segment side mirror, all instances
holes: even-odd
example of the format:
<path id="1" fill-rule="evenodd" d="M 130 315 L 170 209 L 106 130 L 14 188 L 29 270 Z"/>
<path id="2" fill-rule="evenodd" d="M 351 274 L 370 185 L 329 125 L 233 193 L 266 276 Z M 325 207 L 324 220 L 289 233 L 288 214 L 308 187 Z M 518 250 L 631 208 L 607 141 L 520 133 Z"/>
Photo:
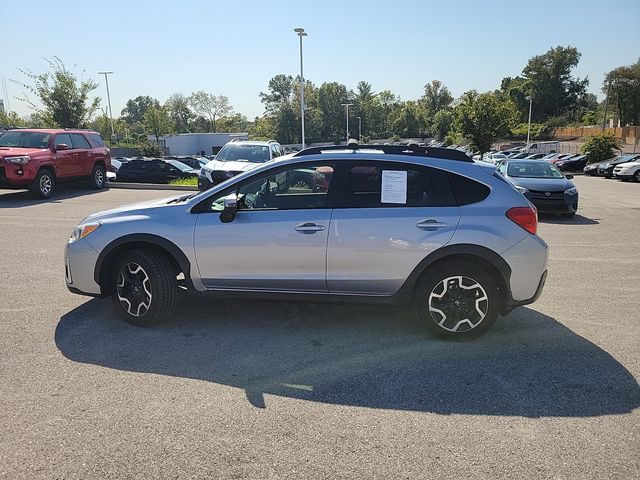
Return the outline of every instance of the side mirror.
<path id="1" fill-rule="evenodd" d="M 220 221 L 223 223 L 228 223 L 232 222 L 235 218 L 237 214 L 237 198 L 236 194 L 231 194 L 223 199 L 224 208 L 220 214 Z"/>
<path id="2" fill-rule="evenodd" d="M 568 174 L 570 175 L 565 175 L 565 178 L 570 180 L 571 179 L 575 178 L 574 177 L 574 175 L 572 175 Z"/>
<path id="3" fill-rule="evenodd" d="M 61 143 L 63 144 L 59 144 L 55 145 L 55 151 L 59 151 L 68 150 L 70 149 L 69 145 L 65 144 Z"/>

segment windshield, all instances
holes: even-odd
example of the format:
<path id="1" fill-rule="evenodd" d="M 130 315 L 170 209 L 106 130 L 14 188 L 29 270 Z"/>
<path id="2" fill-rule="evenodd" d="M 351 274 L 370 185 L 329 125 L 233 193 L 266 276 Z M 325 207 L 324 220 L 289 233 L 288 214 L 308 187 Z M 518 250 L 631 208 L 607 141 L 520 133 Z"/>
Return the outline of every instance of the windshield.
<path id="1" fill-rule="evenodd" d="M 184 164 L 184 163 L 174 160 L 166 160 L 167 163 L 172 165 L 177 168 L 183 172 L 193 170 L 189 166 Z"/>
<path id="2" fill-rule="evenodd" d="M 216 156 L 216 160 L 227 161 L 245 161 L 253 163 L 262 163 L 270 160 L 269 149 L 269 145 L 258 145 L 226 144 Z"/>
<path id="3" fill-rule="evenodd" d="M 0 136 L 0 147 L 11 147 L 32 148 L 47 149 L 49 144 L 50 134 L 38 132 L 18 131 L 8 131 L 1 135 Z"/>
<path id="4" fill-rule="evenodd" d="M 508 176 L 512 177 L 533 178 L 563 178 L 563 174 L 553 165 L 545 162 L 512 162 L 514 163 L 509 163 L 507 171 Z"/>

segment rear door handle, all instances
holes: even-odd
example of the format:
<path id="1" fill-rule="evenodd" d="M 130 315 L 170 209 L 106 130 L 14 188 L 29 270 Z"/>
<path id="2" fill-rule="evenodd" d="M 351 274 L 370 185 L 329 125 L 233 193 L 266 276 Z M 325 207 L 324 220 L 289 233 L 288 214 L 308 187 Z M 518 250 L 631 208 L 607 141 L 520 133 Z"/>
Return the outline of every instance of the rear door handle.
<path id="1" fill-rule="evenodd" d="M 429 231 L 433 230 L 442 229 L 447 227 L 447 223 L 440 222 L 434 219 L 427 219 L 422 221 L 421 221 L 416 224 L 416 227 L 425 230 L 429 230 Z"/>
<path id="2" fill-rule="evenodd" d="M 308 222 L 307 223 L 301 224 L 296 226 L 295 229 L 296 231 L 301 232 L 307 234 L 312 234 L 319 231 L 322 231 L 326 228 L 322 225 L 318 225 L 314 223 Z"/>

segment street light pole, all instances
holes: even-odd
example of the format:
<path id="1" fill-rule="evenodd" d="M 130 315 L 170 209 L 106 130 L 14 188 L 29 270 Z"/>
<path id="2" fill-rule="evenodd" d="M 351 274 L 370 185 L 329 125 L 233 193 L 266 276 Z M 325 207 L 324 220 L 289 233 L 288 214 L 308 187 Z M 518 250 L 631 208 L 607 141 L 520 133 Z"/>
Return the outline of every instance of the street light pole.
<path id="1" fill-rule="evenodd" d="M 359 116 L 356 118 L 358 119 L 359 127 L 359 143 L 362 143 L 362 136 L 361 131 L 362 133 L 361 126 L 361 117 Z"/>
<path id="2" fill-rule="evenodd" d="M 532 96 L 530 95 L 525 97 L 525 99 L 529 101 L 529 110 L 528 121 L 527 140 L 526 147 L 529 148 L 530 136 L 531 117 L 532 111 Z"/>
<path id="3" fill-rule="evenodd" d="M 300 53 L 300 94 L 301 98 L 300 102 L 301 114 L 301 137 L 302 149 L 306 148 L 305 147 L 305 117 L 304 110 L 305 112 L 304 90 L 303 59 L 303 51 L 302 38 L 309 35 L 303 29 L 299 27 L 294 29 L 294 33 L 295 31 L 299 37 Z"/>
<path id="4" fill-rule="evenodd" d="M 105 79 L 108 101 L 109 113 L 111 129 L 111 141 L 113 142 L 115 135 L 113 120 L 112 115 L 112 111 L 110 99 L 110 95 L 108 81 L 108 75 L 113 74 L 113 72 L 109 71 L 105 71 L 103 72 L 97 72 L 100 74 L 104 75 Z"/>
<path id="5" fill-rule="evenodd" d="M 344 103 L 340 105 L 347 107 L 346 108 L 346 141 L 348 145 L 349 139 L 349 107 L 353 105 L 352 103 Z"/>

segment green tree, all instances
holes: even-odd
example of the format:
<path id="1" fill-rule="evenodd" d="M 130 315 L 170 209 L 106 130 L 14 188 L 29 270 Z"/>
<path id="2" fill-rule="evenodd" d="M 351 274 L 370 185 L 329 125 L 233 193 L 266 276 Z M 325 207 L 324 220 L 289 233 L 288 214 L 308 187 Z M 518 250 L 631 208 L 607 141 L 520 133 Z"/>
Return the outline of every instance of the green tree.
<path id="1" fill-rule="evenodd" d="M 604 80 L 604 84 L 602 90 L 606 94 L 609 89 L 609 99 L 610 105 L 613 105 L 622 125 L 640 125 L 640 58 L 637 63 L 627 66 L 621 66 L 607 73 Z M 610 91 L 609 84 L 611 85 Z"/>
<path id="2" fill-rule="evenodd" d="M 457 131 L 472 141 L 470 145 L 482 154 L 490 150 L 493 143 L 500 138 L 508 135 L 517 118 L 517 112 L 512 102 L 502 100 L 493 93 L 478 94 L 475 90 L 464 93 L 455 111 Z"/>
<path id="3" fill-rule="evenodd" d="M 586 142 L 581 145 L 581 153 L 586 154 L 588 159 L 589 163 L 595 163 L 603 161 L 613 157 L 615 150 L 620 150 L 621 145 L 621 141 L 615 138 L 611 133 L 607 132 L 589 137 Z"/>
<path id="4" fill-rule="evenodd" d="M 237 114 L 227 116 L 222 118 L 218 120 L 216 128 L 218 132 L 225 132 L 229 133 L 238 132 L 247 132 L 249 128 L 250 124 L 246 116 L 239 113 L 235 113 Z"/>
<path id="5" fill-rule="evenodd" d="M 173 132 L 174 126 L 168 111 L 165 107 L 159 107 L 153 106 L 148 109 L 144 116 L 144 123 L 146 130 L 156 137 L 156 142 L 159 142 L 159 138 L 164 135 Z"/>
<path id="6" fill-rule="evenodd" d="M 26 127 L 27 123 L 13 111 L 6 112 L 4 111 L 0 111 L 0 126 L 11 127 Z"/>
<path id="7" fill-rule="evenodd" d="M 450 106 L 453 102 L 453 98 L 448 88 L 439 80 L 432 80 L 431 83 L 424 85 L 424 93 L 420 100 L 424 106 L 427 117 L 431 118 L 438 112 Z"/>
<path id="8" fill-rule="evenodd" d="M 340 141 L 345 138 L 346 113 L 345 108 L 342 104 L 347 102 L 352 99 L 345 85 L 335 82 L 325 82 L 318 88 L 317 95 L 318 108 L 322 113 L 322 122 L 321 135 L 324 140 Z"/>
<path id="9" fill-rule="evenodd" d="M 442 109 L 435 114 L 432 119 L 431 123 L 431 127 L 432 133 L 436 136 L 441 140 L 445 138 L 451 129 L 455 120 L 453 112 L 451 109 Z"/>
<path id="10" fill-rule="evenodd" d="M 585 96 L 588 79 L 573 78 L 570 73 L 578 64 L 581 55 L 575 47 L 566 47 L 558 46 L 549 50 L 544 54 L 532 57 L 522 71 L 527 93 L 533 97 L 532 112 L 533 121 L 542 121 L 551 116 L 571 115 L 576 108 L 580 106 L 581 99 Z"/>
<path id="11" fill-rule="evenodd" d="M 190 110 L 187 97 L 180 93 L 174 93 L 169 97 L 165 103 L 165 107 L 168 109 L 169 115 L 175 126 L 176 133 L 186 133 L 190 132 L 190 123 L 194 117 L 194 114 Z"/>
<path id="12" fill-rule="evenodd" d="M 74 73 L 67 69 L 61 59 L 55 57 L 51 59 L 46 59 L 49 65 L 50 71 L 40 74 L 35 74 L 27 70 L 20 70 L 32 81 L 32 85 L 17 82 L 22 86 L 32 95 L 36 97 L 42 106 L 38 105 L 26 95 L 22 99 L 51 126 L 56 126 L 64 128 L 82 128 L 86 126 L 97 109 L 100 103 L 99 96 L 90 101 L 89 95 L 99 86 L 96 82 L 89 80 L 79 80 Z"/>
<path id="13" fill-rule="evenodd" d="M 149 96 L 138 96 L 133 99 L 128 100 L 124 109 L 122 109 L 121 114 L 122 119 L 129 124 L 139 123 L 143 123 L 145 113 L 152 107 L 160 107 L 160 104 L 158 100 Z"/>
<path id="14" fill-rule="evenodd" d="M 276 136 L 276 128 L 275 124 L 274 117 L 270 115 L 266 115 L 264 116 L 255 118 L 253 123 L 249 129 L 249 137 L 253 139 L 261 140 L 265 140 L 274 139 Z"/>
<path id="15" fill-rule="evenodd" d="M 393 122 L 392 127 L 393 133 L 405 138 L 414 138 L 420 136 L 421 132 L 421 124 L 419 110 L 417 103 L 418 102 L 408 101 L 403 104 Z"/>
<path id="16" fill-rule="evenodd" d="M 262 102 L 265 106 L 265 110 L 270 114 L 274 113 L 285 105 L 291 102 L 293 91 L 293 77 L 289 75 L 279 74 L 269 80 L 267 93 L 260 92 L 259 96 Z"/>
<path id="17" fill-rule="evenodd" d="M 189 98 L 189 103 L 193 110 L 198 114 L 207 117 L 211 123 L 211 131 L 215 133 L 216 131 L 216 119 L 229 115 L 233 112 L 233 109 L 229 102 L 228 96 L 218 95 L 218 96 L 201 91 L 198 91 L 191 94 Z"/>

